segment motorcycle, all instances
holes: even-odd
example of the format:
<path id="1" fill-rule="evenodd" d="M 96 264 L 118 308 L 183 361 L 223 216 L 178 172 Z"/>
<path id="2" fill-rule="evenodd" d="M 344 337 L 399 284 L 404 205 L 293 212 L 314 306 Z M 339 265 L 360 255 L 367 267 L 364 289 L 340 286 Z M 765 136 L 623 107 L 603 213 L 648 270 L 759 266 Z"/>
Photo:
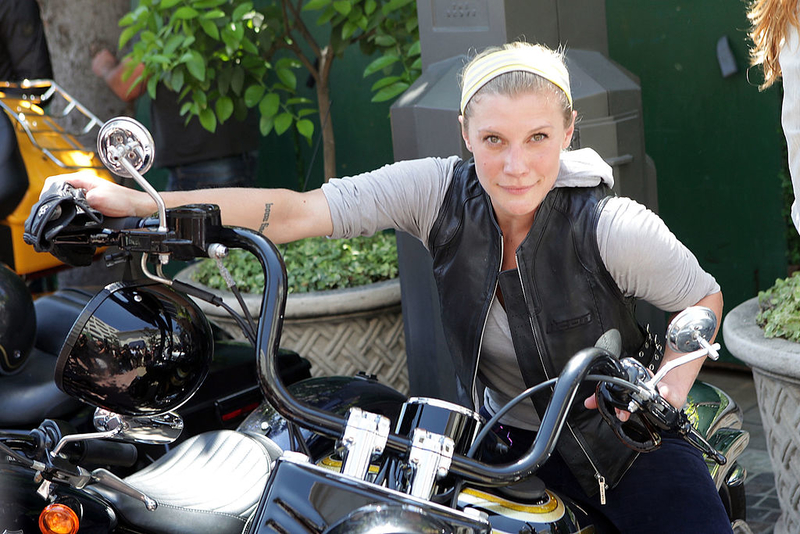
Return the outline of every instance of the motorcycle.
<path id="1" fill-rule="evenodd" d="M 14 273 L 27 280 L 37 279 L 64 267 L 64 262 L 50 254 L 38 254 L 22 241 L 24 222 L 38 198 L 46 177 L 63 172 L 79 170 L 112 181 L 112 175 L 84 140 L 95 135 L 104 122 L 52 80 L 28 80 L 20 83 L 0 82 L 0 244 L 0 284 L 17 285 Z M 60 391 L 52 380 L 58 353 L 72 326 L 94 294 L 85 289 L 67 287 L 43 294 L 34 300 L 32 310 L 29 303 L 20 303 L 18 309 L 25 309 L 27 316 L 19 328 L 36 329 L 32 344 L 7 372 L 0 372 L 0 428 L 30 429 L 46 418 L 62 419 L 83 433 L 92 430 L 92 411 L 84 404 Z M 216 328 L 214 332 L 215 357 L 206 383 L 180 411 L 185 425 L 182 439 L 216 428 L 235 428 L 262 400 L 253 365 L 253 345 L 230 340 Z M 295 353 L 283 351 L 280 358 L 284 378 L 290 382 L 310 377 L 310 363 Z M 127 254 L 103 248 L 97 252 L 108 252 L 107 265 L 116 264 L 127 260 Z M 146 457 L 155 458 L 164 453 L 163 447 L 141 447 L 140 466 Z M 25 295 L 16 298 L 31 299 Z"/>
<path id="2" fill-rule="evenodd" d="M 633 359 L 619 359 L 619 338 L 612 330 L 596 344 L 575 354 L 558 378 L 521 393 L 507 408 L 545 387 L 552 387 L 552 396 L 531 449 L 513 464 L 491 465 L 480 461 L 479 449 L 502 410 L 489 422 L 469 409 L 431 398 L 408 398 L 367 376 L 312 378 L 287 386 L 281 379 L 277 358 L 287 290 L 285 266 L 276 247 L 261 234 L 247 229 L 223 227 L 216 205 L 191 205 L 167 210 L 157 193 L 148 189 L 143 178 L 152 149 L 145 129 L 130 119 L 115 119 L 100 130 L 99 152 L 115 172 L 127 172 L 143 185 L 158 204 L 158 218 L 111 221 L 66 230 L 37 246 L 46 250 L 114 245 L 141 255 L 148 282 L 111 284 L 88 304 L 58 355 L 56 382 L 61 390 L 95 407 L 96 434 L 69 435 L 47 420 L 29 433 L 0 431 L 0 526 L 7 533 L 32 531 L 38 522 L 42 532 L 130 532 L 369 533 L 610 532 L 580 506 L 550 491 L 534 474 L 552 453 L 581 383 L 598 382 L 598 394 L 613 418 L 613 407 L 622 407 L 646 421 L 655 440 L 662 431 L 676 432 L 705 454 L 738 532 L 747 532 L 743 504 L 744 469 L 735 462 L 749 440 L 734 402 L 715 387 L 699 383 L 691 392 L 688 410 L 676 410 L 657 393 L 656 384 L 669 369 L 715 353 L 719 346 L 708 341 L 716 328 L 716 316 L 706 308 L 689 308 L 671 322 L 666 342 L 683 355 L 653 376 Z M 170 259 L 225 255 L 230 247 L 254 253 L 264 269 L 265 287 L 257 325 L 240 316 L 244 328 L 256 337 L 257 373 L 266 402 L 234 431 L 218 430 L 192 437 L 141 471 L 120 480 L 104 469 L 86 470 L 75 462 L 74 445 L 100 440 L 170 441 L 178 434 L 173 410 L 189 400 L 206 376 L 209 346 L 203 318 L 187 296 L 213 301 L 213 296 L 178 280 L 165 279 L 160 266 Z M 65 186 L 63 195 L 80 203 L 80 192 Z M 156 273 L 145 262 L 154 257 Z"/>

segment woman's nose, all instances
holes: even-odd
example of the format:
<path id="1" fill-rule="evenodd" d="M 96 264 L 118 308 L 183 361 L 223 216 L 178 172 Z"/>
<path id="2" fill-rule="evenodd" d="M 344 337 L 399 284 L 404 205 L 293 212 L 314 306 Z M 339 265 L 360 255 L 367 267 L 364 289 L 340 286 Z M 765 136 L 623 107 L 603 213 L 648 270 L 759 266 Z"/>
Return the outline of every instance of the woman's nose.
<path id="1" fill-rule="evenodd" d="M 505 155 L 504 170 L 506 174 L 513 176 L 519 176 L 525 174 L 527 171 L 527 160 L 524 152 L 525 151 L 518 147 L 509 147 Z"/>

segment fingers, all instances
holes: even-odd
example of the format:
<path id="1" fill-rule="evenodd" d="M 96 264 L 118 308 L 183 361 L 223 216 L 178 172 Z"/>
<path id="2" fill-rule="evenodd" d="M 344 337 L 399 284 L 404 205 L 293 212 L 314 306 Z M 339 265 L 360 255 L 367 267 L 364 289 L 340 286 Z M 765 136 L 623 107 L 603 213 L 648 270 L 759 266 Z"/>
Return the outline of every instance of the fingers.
<path id="1" fill-rule="evenodd" d="M 597 399 L 595 394 L 594 394 L 584 400 L 584 404 L 585 408 L 590 409 L 597 409 Z M 630 418 L 630 413 L 626 411 L 618 409 L 615 409 L 616 415 L 620 421 L 625 422 Z"/>

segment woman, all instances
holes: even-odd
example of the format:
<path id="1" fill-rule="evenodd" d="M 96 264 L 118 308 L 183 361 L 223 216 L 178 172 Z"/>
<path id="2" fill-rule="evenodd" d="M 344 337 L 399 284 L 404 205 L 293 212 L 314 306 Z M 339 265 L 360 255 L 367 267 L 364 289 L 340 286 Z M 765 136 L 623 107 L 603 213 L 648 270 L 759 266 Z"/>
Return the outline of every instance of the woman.
<path id="1" fill-rule="evenodd" d="M 787 143 L 789 166 L 795 199 L 791 208 L 791 220 L 800 233 L 800 204 L 797 199 L 800 192 L 800 34 L 798 34 L 798 2 L 786 0 L 757 0 L 751 4 L 748 15 L 753 26 L 750 33 L 754 46 L 751 50 L 751 64 L 762 65 L 764 80 L 759 89 L 764 90 L 782 78 L 784 90 L 782 112 L 782 124 Z"/>
<path id="2" fill-rule="evenodd" d="M 634 298 L 643 298 L 671 312 L 693 305 L 706 305 L 721 317 L 722 298 L 715 280 L 701 269 L 693 255 L 669 232 L 657 216 L 632 200 L 611 196 L 612 169 L 590 149 L 568 151 L 575 124 L 568 74 L 560 55 L 540 46 L 516 43 L 478 55 L 464 70 L 460 117 L 463 139 L 475 160 L 431 158 L 397 163 L 356 177 L 333 180 L 308 194 L 281 190 L 224 190 L 165 193 L 167 206 L 209 201 L 220 205 L 224 223 L 257 229 L 277 243 L 312 236 L 350 237 L 392 227 L 417 236 L 432 254 L 446 335 L 460 384 L 473 405 L 490 414 L 522 389 L 557 374 L 572 354 L 594 343 L 605 330 L 616 327 L 622 333 L 624 350 L 655 370 L 663 362 L 654 342 L 633 318 Z M 605 515 L 623 532 L 731 532 L 725 512 L 700 454 L 682 440 L 667 438 L 659 451 L 638 456 L 623 446 L 597 414 L 593 396 L 575 408 L 553 458 L 540 473 L 546 483 Z M 71 184 L 88 189 L 87 198 L 96 208 L 111 216 L 148 215 L 156 208 L 151 199 L 115 185 L 71 175 Z M 503 421 L 502 437 L 512 442 L 505 462 L 535 433 L 545 398 L 510 411 Z M 681 407 L 702 363 L 698 361 L 671 371 L 660 385 L 662 394 L 674 405 Z M 668 351 L 663 361 L 677 357 Z"/>

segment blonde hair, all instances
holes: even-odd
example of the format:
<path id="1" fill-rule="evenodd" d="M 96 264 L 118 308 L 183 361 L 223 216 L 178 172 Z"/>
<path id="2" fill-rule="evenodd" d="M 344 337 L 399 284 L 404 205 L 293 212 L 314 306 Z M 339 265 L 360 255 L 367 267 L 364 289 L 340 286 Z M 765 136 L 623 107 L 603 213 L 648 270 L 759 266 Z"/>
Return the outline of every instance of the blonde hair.
<path id="1" fill-rule="evenodd" d="M 563 112 L 566 126 L 571 123 L 573 107 L 570 90 L 568 73 L 564 61 L 563 50 L 554 51 L 542 45 L 523 42 L 512 42 L 499 47 L 491 47 L 476 55 L 462 70 L 460 82 L 462 90 L 461 110 L 466 125 L 470 114 L 470 104 L 482 95 L 493 94 L 513 97 L 530 92 L 551 95 Z M 521 55 L 516 53 L 520 51 L 523 59 L 519 61 Z"/>
<path id="2" fill-rule="evenodd" d="M 779 61 L 780 50 L 784 42 L 789 24 L 799 27 L 797 11 L 798 7 L 798 0 L 755 0 L 750 4 L 747 16 L 752 26 L 749 35 L 753 43 L 753 47 L 750 52 L 751 65 L 761 65 L 764 75 L 764 80 L 758 89 L 763 90 L 769 87 L 782 76 Z"/>

